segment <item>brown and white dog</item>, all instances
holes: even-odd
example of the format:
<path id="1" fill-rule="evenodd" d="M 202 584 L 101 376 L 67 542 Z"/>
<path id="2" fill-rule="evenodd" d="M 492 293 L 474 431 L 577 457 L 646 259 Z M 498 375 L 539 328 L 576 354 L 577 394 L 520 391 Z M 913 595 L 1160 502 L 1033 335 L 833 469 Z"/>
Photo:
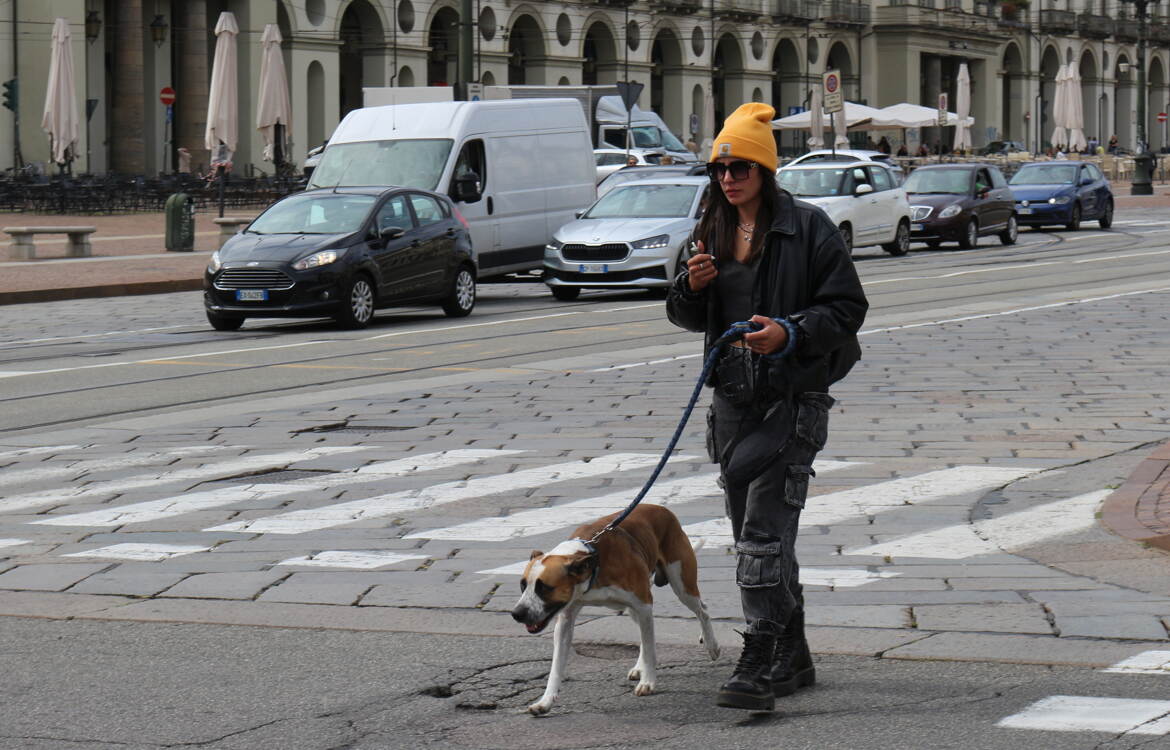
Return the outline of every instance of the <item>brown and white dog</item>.
<path id="1" fill-rule="evenodd" d="M 669 583 L 681 602 L 696 614 L 701 628 L 701 639 L 713 660 L 719 657 L 719 649 L 708 614 L 697 587 L 697 561 L 690 543 L 676 516 L 664 507 L 644 504 L 637 506 L 619 526 L 601 535 L 594 545 L 587 542 L 618 514 L 578 527 L 572 538 L 547 553 L 533 551 L 521 582 L 522 595 L 511 613 L 515 620 L 525 625 L 530 633 L 540 633 L 555 616 L 553 661 L 544 695 L 527 710 L 536 715 L 547 713 L 558 695 L 571 648 L 574 622 L 582 606 L 597 605 L 628 612 L 639 626 L 641 638 L 638 658 L 627 679 L 638 681 L 633 693 L 641 697 L 653 693 L 656 686 L 656 664 L 651 579 L 660 587 Z"/>

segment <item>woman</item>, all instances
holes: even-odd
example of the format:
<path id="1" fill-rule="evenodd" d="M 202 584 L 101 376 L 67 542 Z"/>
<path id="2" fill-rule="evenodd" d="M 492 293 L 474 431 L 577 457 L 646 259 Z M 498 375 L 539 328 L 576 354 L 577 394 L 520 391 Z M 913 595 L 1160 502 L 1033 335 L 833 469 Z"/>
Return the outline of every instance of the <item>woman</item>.
<path id="1" fill-rule="evenodd" d="M 715 140 L 707 171 L 713 182 L 710 203 L 695 232 L 697 251 L 673 284 L 667 302 L 668 319 L 682 328 L 704 333 L 707 349 L 734 322 L 749 320 L 760 327 L 724 349 L 709 383 L 714 389 L 706 439 L 711 460 L 718 462 L 738 557 L 736 573 L 747 627 L 743 651 L 733 674 L 717 693 L 718 705 L 753 710 L 772 710 L 775 695 L 787 695 L 814 682 L 815 674 L 803 632 L 804 614 L 795 550 L 797 526 L 815 456 L 827 438 L 828 386 L 845 375 L 861 354 L 856 337 L 869 305 L 839 231 L 822 211 L 778 189 L 774 176 L 778 158 L 770 122 L 775 116 L 772 106 L 751 102 L 734 111 Z"/>

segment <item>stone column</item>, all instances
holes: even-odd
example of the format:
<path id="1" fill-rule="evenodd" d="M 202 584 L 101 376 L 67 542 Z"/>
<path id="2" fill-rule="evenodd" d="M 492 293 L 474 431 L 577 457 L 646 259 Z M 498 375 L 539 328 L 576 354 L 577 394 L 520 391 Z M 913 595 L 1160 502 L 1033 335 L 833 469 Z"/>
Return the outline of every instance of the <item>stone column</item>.
<path id="1" fill-rule="evenodd" d="M 210 162 L 210 153 L 204 146 L 209 89 L 210 65 L 213 48 L 209 46 L 209 31 L 207 27 L 207 12 L 205 0 L 186 0 L 172 4 L 175 16 L 175 79 L 176 98 L 175 139 L 176 147 L 188 149 L 191 155 L 191 168 L 206 170 Z"/>
<path id="2" fill-rule="evenodd" d="M 141 174 L 145 172 L 143 51 L 144 29 L 142 0 L 126 0 L 114 4 L 114 22 L 112 31 L 113 63 L 113 91 L 110 112 L 110 124 L 111 170 L 127 174 Z"/>

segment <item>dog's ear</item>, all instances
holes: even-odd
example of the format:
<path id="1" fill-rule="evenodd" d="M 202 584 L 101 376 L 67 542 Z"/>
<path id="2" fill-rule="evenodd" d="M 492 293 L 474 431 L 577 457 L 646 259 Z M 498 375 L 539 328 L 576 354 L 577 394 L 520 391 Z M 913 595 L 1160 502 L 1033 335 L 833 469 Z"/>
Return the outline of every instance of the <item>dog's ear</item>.
<path id="1" fill-rule="evenodd" d="M 530 561 L 538 558 L 543 556 L 543 552 L 539 550 L 533 550 L 530 555 Z"/>
<path id="2" fill-rule="evenodd" d="M 591 574 L 597 563 L 597 557 L 595 553 L 576 552 L 571 561 L 566 567 L 566 571 L 569 576 L 575 579 L 583 579 Z"/>

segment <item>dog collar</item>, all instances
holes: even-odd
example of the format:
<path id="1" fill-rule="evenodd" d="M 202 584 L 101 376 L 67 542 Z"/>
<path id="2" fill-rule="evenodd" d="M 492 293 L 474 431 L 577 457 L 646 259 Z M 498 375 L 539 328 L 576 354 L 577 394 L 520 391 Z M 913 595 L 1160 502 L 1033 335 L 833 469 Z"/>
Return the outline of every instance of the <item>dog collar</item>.
<path id="1" fill-rule="evenodd" d="M 588 540 L 577 538 L 570 540 L 581 543 L 585 548 L 588 556 L 593 557 L 595 561 L 591 575 L 587 585 L 586 592 L 590 591 L 594 586 L 598 577 L 599 571 L 599 566 L 597 558 L 597 549 L 595 544 Z"/>

